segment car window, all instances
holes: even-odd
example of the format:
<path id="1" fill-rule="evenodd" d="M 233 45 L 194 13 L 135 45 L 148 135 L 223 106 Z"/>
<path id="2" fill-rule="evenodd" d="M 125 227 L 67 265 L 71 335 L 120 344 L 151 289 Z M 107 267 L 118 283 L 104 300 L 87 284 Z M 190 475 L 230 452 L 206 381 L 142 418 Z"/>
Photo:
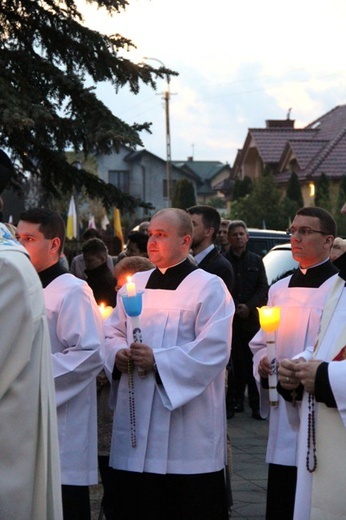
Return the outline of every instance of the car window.
<path id="1" fill-rule="evenodd" d="M 264 256 L 263 260 L 265 267 L 269 285 L 290 274 L 298 267 L 298 262 L 295 261 L 292 256 L 290 247 L 288 246 L 287 248 L 283 248 L 273 249 Z"/>
<path id="2" fill-rule="evenodd" d="M 287 244 L 287 234 L 283 232 L 280 234 L 274 235 L 269 232 L 265 230 L 261 231 L 256 231 L 256 235 L 253 235 L 253 231 L 249 230 L 249 234 L 248 249 L 263 257 L 275 246 L 281 244 Z"/>

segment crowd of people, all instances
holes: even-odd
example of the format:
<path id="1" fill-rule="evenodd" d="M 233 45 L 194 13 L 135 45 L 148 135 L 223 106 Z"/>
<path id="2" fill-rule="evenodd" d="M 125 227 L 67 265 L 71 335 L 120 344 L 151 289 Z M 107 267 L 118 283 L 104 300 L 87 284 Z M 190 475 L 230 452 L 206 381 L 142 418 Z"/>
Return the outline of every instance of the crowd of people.
<path id="1" fill-rule="evenodd" d="M 249 250 L 247 226 L 243 220 L 224 221 L 213 207 L 198 204 L 185 210 L 170 208 L 159 210 L 138 230 L 129 233 L 125 251 L 112 258 L 97 230 L 85 231 L 81 252 L 69 266 L 61 260 L 65 239 L 65 224 L 58 212 L 34 207 L 22 213 L 14 231 L 0 222 L 1 346 L 0 410 L 1 454 L 0 518 L 51 520 L 91 520 L 89 487 L 98 483 L 100 473 L 103 486 L 102 513 L 107 520 L 134 520 L 145 516 L 154 520 L 228 520 L 232 506 L 231 449 L 226 423 L 249 406 L 254 420 L 269 420 L 267 453 L 268 473 L 266 520 L 298 520 L 343 518 L 345 508 L 343 447 L 346 442 L 346 393 L 344 384 L 346 367 L 346 300 L 343 240 L 337 237 L 335 221 L 329 212 L 319 207 L 304 207 L 297 212 L 288 231 L 298 270 L 269 287 L 262 258 Z M 260 326 L 257 308 L 279 306 L 282 314 L 275 338 L 277 365 L 268 358 L 266 333 Z M 278 405 L 270 406 L 268 379 L 277 373 Z M 0 156 L 0 176 L 8 180 L 12 165 Z M 102 317 L 100 305 L 112 308 L 108 317 Z"/>

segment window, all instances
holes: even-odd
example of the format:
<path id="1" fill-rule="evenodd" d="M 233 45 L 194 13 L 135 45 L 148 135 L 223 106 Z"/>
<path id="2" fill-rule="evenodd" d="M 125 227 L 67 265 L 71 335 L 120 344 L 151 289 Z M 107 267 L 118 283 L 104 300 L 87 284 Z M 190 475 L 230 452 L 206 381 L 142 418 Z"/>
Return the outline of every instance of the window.
<path id="1" fill-rule="evenodd" d="M 122 191 L 128 193 L 129 191 L 129 172 L 125 170 L 109 170 L 109 183 L 113 184 L 115 186 Z"/>

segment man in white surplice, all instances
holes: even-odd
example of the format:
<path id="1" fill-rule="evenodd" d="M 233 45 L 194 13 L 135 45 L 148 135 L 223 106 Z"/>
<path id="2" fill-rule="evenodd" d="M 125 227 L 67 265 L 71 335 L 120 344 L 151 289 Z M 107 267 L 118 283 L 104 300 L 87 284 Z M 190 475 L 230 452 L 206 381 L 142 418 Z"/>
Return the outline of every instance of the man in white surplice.
<path id="1" fill-rule="evenodd" d="M 194 518 L 209 520 L 228 519 L 224 469 L 226 464 L 225 370 L 230 354 L 232 320 L 234 312 L 233 300 L 223 281 L 218 277 L 196 267 L 187 258 L 191 246 L 192 228 L 191 218 L 185 211 L 172 208 L 159 211 L 152 217 L 149 228 L 148 254 L 156 269 L 135 274 L 133 278 L 137 291 L 143 291 L 143 302 L 140 322 L 144 343 L 133 342 L 132 325 L 125 312 L 122 295 L 126 295 L 126 285 L 119 292 L 117 306 L 109 319 L 105 321 L 107 355 L 106 368 L 113 373 L 113 386 L 118 385 L 115 409 L 110 464 L 115 470 L 117 480 L 115 518 L 120 519 L 147 517 L 153 520 Z M 138 369 L 148 372 L 144 377 L 139 377 Z M 129 361 L 134 364 L 134 372 L 129 371 Z"/>
<path id="2" fill-rule="evenodd" d="M 346 450 L 346 393 L 345 389 L 346 373 L 346 297 L 345 281 L 338 276 L 331 290 L 322 318 L 320 334 L 315 348 L 308 349 L 295 360 L 283 360 L 279 369 L 280 385 L 289 392 L 295 391 L 300 398 L 303 390 L 298 450 L 298 472 L 294 516 L 294 520 L 333 520 L 345 518 L 346 504 L 345 484 Z"/>
<path id="3" fill-rule="evenodd" d="M 42 283 L 51 343 L 52 359 L 58 422 L 63 508 L 64 520 L 87 520 L 90 516 L 89 485 L 98 484 L 97 443 L 96 375 L 101 371 L 103 365 L 102 350 L 104 338 L 102 319 L 91 289 L 86 282 L 69 273 L 60 265 L 59 258 L 64 245 L 65 233 L 64 221 L 58 213 L 42 208 L 32 208 L 21 213 L 17 228 L 17 236 L 20 242 L 27 250 Z"/>
<path id="4" fill-rule="evenodd" d="M 329 259 L 329 255 L 336 231 L 334 218 L 324 209 L 316 207 L 304 207 L 297 212 L 290 228 L 292 255 L 299 263 L 299 269 L 292 275 L 276 282 L 269 290 L 268 305 L 281 307 L 281 316 L 280 325 L 276 333 L 277 360 L 292 358 L 315 342 L 318 333 L 321 317 L 331 285 L 338 272 Z M 298 406 L 285 400 L 280 394 L 278 407 L 269 407 L 269 391 L 264 387 L 271 370 L 267 355 L 265 334 L 261 329 L 249 343 L 254 355 L 254 374 L 259 386 L 261 401 L 261 412 L 264 417 L 269 414 L 269 431 L 266 460 L 269 464 L 268 475 L 266 520 L 292 520 L 293 516 L 297 469 L 296 462 L 299 420 Z"/>

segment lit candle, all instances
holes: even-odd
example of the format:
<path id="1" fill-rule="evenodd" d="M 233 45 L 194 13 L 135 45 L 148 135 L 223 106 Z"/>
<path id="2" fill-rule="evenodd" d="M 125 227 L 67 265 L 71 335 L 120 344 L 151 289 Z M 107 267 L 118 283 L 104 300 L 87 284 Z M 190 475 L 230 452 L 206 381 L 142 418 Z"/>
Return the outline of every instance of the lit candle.
<path id="1" fill-rule="evenodd" d="M 271 406 L 278 406 L 277 379 L 277 363 L 276 356 L 275 333 L 279 326 L 280 322 L 280 307 L 274 307 L 264 306 L 258 309 L 261 328 L 266 332 L 267 354 L 269 362 L 271 366 L 272 374 L 268 376 L 269 392 L 269 401 Z"/>
<path id="2" fill-rule="evenodd" d="M 273 332 L 277 330 L 279 326 L 280 320 L 280 307 L 274 307 L 264 306 L 258 309 L 261 328 L 266 332 Z"/>
<path id="3" fill-rule="evenodd" d="M 128 276 L 127 278 L 126 289 L 128 298 L 129 297 L 135 297 L 137 293 L 136 288 L 136 286 L 134 282 L 132 282 L 132 280 L 130 276 Z"/>
<path id="4" fill-rule="evenodd" d="M 101 315 L 102 319 L 105 319 L 109 317 L 113 310 L 113 307 L 109 306 L 107 306 L 102 302 L 98 305 Z"/>

